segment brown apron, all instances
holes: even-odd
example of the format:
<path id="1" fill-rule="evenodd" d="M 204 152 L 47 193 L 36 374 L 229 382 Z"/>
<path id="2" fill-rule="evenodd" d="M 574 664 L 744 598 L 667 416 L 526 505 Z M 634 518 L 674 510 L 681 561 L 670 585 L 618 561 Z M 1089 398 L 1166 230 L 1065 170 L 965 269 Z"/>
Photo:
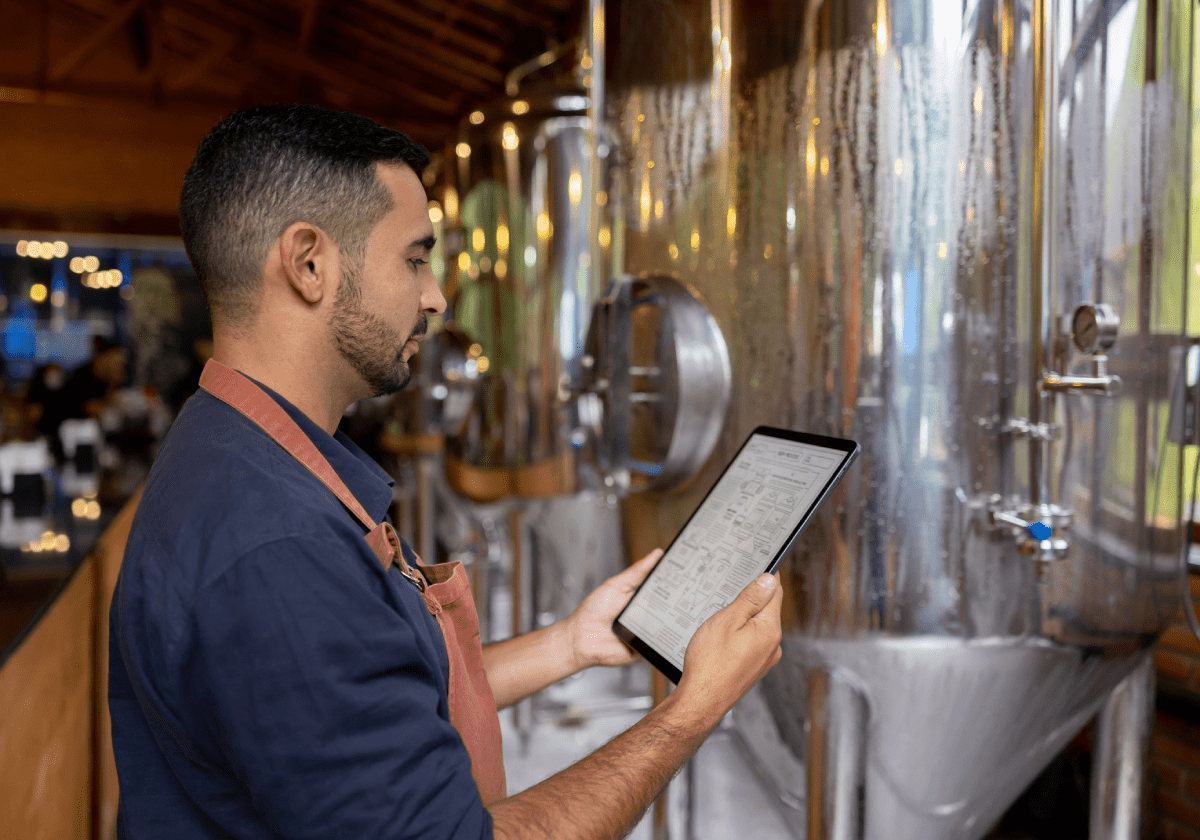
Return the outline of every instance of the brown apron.
<path id="1" fill-rule="evenodd" d="M 393 564 L 422 592 L 427 608 L 436 619 L 445 642 L 449 663 L 448 695 L 450 720 L 459 733 L 471 759 L 472 773 L 485 807 L 507 796 L 499 720 L 494 698 L 484 670 L 477 614 L 465 571 L 459 562 L 423 566 L 419 560 L 415 571 L 406 563 L 398 538 L 389 522 L 375 523 L 308 437 L 279 404 L 244 375 L 212 359 L 203 370 L 199 386 L 249 418 L 314 474 L 368 530 L 364 537 L 386 570 Z"/>

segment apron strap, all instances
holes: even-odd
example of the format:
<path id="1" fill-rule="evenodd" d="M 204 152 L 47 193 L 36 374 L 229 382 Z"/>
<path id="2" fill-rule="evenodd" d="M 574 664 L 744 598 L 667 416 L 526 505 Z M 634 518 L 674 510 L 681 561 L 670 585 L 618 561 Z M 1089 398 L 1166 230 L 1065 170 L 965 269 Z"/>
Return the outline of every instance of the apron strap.
<path id="1" fill-rule="evenodd" d="M 304 466 L 331 491 L 368 532 L 364 537 L 385 568 L 398 561 L 402 572 L 424 590 L 424 578 L 414 574 L 403 558 L 399 540 L 389 523 L 376 524 L 311 440 L 279 404 L 247 377 L 211 358 L 205 365 L 200 380 L 200 387 L 246 416 Z"/>

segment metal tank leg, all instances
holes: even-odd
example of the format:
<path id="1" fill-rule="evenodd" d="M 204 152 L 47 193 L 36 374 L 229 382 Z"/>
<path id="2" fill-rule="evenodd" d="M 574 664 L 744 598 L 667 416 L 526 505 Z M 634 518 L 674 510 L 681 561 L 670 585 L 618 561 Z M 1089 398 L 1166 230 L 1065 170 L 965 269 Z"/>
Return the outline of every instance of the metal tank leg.
<path id="1" fill-rule="evenodd" d="M 806 765 L 808 811 L 807 840 L 863 840 L 866 778 L 867 728 L 869 713 L 866 697 L 842 675 L 835 671 L 816 671 L 809 672 L 808 691 L 808 711 L 809 735 Z"/>
<path id="2" fill-rule="evenodd" d="M 670 799 L 669 795 L 670 787 L 677 783 L 673 780 L 659 795 L 652 804 L 650 811 L 652 840 L 670 840 L 672 833 L 670 823 Z M 652 705 L 657 706 L 667 696 L 668 686 L 666 678 L 656 670 L 652 673 L 652 683 L 651 687 Z M 684 782 L 688 786 L 687 794 L 690 808 L 691 780 L 689 775 Z M 685 840 L 693 840 L 689 827 L 685 836 Z M 688 768 L 690 771 L 690 760 Z"/>
<path id="3" fill-rule="evenodd" d="M 1097 732 L 1093 761 L 1089 834 L 1090 840 L 1138 840 L 1141 835 L 1142 795 L 1145 765 L 1153 719 L 1154 679 L 1153 659 L 1148 654 L 1141 664 L 1114 688 L 1102 707 L 1097 719 Z"/>
<path id="4" fill-rule="evenodd" d="M 421 453 L 415 458 L 416 478 L 416 497 L 414 523 L 416 543 L 412 546 L 425 563 L 432 564 L 439 562 L 436 549 L 436 534 L 435 530 L 436 510 L 434 487 L 437 475 L 441 468 L 441 455 L 436 453 Z"/>
<path id="5" fill-rule="evenodd" d="M 508 535 L 510 540 L 511 558 L 512 636 L 522 635 L 534 629 L 535 617 L 534 591 L 535 571 L 533 567 L 534 558 L 528 550 L 524 520 L 521 509 L 519 505 L 510 511 L 508 521 Z M 534 698 L 528 697 L 512 705 L 513 723 L 518 734 L 522 755 L 527 754 L 534 723 Z"/>

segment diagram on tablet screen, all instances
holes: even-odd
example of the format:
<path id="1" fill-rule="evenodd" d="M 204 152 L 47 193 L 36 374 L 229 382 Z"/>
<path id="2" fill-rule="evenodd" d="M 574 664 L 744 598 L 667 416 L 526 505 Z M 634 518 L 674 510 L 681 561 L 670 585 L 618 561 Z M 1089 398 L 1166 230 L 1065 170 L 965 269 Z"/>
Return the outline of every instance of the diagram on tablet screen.
<path id="1" fill-rule="evenodd" d="M 755 438 L 751 440 L 719 480 L 622 617 L 624 623 L 652 644 L 657 636 L 661 651 L 680 668 L 686 646 L 696 628 L 711 615 L 732 601 L 751 580 L 765 570 L 842 460 L 842 452 L 774 438 Z"/>

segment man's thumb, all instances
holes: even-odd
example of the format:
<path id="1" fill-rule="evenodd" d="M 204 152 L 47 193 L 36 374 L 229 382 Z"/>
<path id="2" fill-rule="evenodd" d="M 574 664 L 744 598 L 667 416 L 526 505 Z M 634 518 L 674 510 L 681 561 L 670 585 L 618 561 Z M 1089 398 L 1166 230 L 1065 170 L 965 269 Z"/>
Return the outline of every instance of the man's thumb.
<path id="1" fill-rule="evenodd" d="M 762 610 L 770 600 L 779 584 L 775 577 L 769 574 L 763 574 L 745 588 L 734 603 L 738 604 L 742 613 L 748 619 Z"/>

